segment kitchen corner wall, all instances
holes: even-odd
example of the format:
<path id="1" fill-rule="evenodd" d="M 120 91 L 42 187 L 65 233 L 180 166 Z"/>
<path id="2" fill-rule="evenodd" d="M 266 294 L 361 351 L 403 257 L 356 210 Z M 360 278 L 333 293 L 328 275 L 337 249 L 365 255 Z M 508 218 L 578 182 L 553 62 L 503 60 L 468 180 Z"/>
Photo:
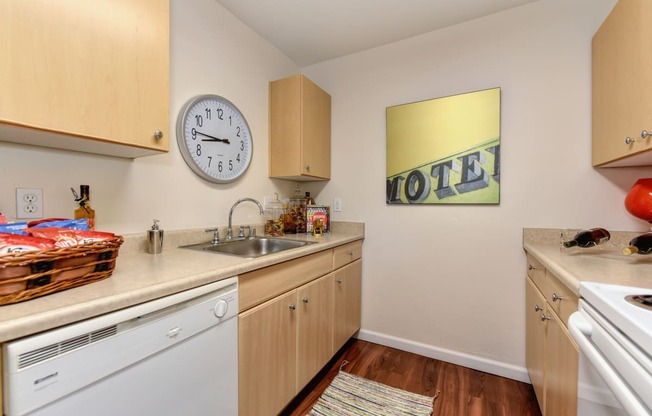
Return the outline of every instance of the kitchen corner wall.
<path id="1" fill-rule="evenodd" d="M 170 153 L 131 160 L 11 144 L 0 142 L 0 210 L 11 218 L 15 216 L 15 187 L 42 188 L 44 192 L 44 212 L 46 217 L 71 217 L 75 206 L 70 187 L 79 188 L 79 184 L 90 184 L 92 204 L 97 214 L 97 229 L 120 233 L 144 233 L 150 226 L 153 218 L 159 219 L 162 229 L 178 229 L 225 225 L 230 207 L 237 199 L 247 196 L 259 199 L 277 192 L 281 195 L 290 195 L 296 185 L 292 182 L 268 179 L 268 81 L 297 73 L 299 68 L 277 49 L 228 12 L 215 0 L 171 0 Z M 209 184 L 192 173 L 181 158 L 176 142 L 176 119 L 181 106 L 194 95 L 213 93 L 226 97 L 240 108 L 249 123 L 254 143 L 253 161 L 248 171 L 239 181 L 226 185 Z M 263 221 L 254 204 L 244 204 L 234 213 L 234 223 L 259 223 Z"/>
<path id="2" fill-rule="evenodd" d="M 601 226 L 614 230 L 650 230 L 648 225 L 630 216 L 622 206 L 626 192 L 638 177 L 652 176 L 652 168 L 598 170 L 591 167 L 591 37 L 614 5 L 616 0 L 545 0 L 375 49 L 303 68 L 304 72 L 332 94 L 333 177 L 318 196 L 326 201 L 336 196 L 344 200 L 342 217 L 366 222 L 366 237 L 363 249 L 363 337 L 525 380 L 525 354 L 524 291 L 526 264 L 521 241 L 522 227 L 576 228 Z M 501 165 L 501 203 L 497 206 L 389 206 L 385 204 L 385 107 L 494 87 L 502 87 Z M 471 135 L 475 126 L 467 126 Z"/>

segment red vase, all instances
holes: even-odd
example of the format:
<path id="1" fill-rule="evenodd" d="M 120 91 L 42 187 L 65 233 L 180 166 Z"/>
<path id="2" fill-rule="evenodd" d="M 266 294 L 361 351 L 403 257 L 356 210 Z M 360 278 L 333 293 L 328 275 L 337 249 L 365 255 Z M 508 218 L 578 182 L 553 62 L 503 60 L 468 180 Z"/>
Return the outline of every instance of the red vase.
<path id="1" fill-rule="evenodd" d="M 625 199 L 625 206 L 628 212 L 634 216 L 649 222 L 652 222 L 652 178 L 644 178 L 638 180 L 629 191 Z"/>

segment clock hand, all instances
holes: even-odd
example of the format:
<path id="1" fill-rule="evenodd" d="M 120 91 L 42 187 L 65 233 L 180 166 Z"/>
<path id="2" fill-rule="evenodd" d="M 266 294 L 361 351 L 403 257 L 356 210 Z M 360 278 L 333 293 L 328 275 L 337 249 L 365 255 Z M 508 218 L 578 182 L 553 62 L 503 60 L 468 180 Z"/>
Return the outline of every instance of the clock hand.
<path id="1" fill-rule="evenodd" d="M 222 142 L 228 144 L 230 144 L 230 141 L 227 139 L 222 139 L 203 133 L 199 131 L 196 131 L 196 133 L 203 136 L 208 137 L 208 139 L 203 139 L 200 141 L 213 141 Z"/>

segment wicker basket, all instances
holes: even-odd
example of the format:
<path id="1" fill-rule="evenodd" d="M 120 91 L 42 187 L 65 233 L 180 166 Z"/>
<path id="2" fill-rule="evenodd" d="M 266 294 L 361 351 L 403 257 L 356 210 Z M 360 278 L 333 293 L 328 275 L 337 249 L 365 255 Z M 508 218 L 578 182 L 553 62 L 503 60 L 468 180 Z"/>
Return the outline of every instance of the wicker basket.
<path id="1" fill-rule="evenodd" d="M 0 305 L 12 304 L 105 279 L 111 275 L 115 266 L 119 248 L 123 241 L 123 237 L 116 235 L 113 239 L 89 243 L 78 246 L 39 251 L 35 251 L 11 254 L 0 256 Z"/>

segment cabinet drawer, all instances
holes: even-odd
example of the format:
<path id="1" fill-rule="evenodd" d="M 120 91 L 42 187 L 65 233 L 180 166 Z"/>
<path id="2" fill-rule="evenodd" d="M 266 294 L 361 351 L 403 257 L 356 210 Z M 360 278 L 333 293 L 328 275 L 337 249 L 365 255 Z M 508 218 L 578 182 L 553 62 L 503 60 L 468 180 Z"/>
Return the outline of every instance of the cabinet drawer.
<path id="1" fill-rule="evenodd" d="M 572 313 L 578 310 L 578 296 L 570 289 L 560 281 L 551 273 L 547 273 L 547 289 L 543 292 L 549 305 L 559 316 L 565 326 L 567 326 L 568 319 Z"/>
<path id="2" fill-rule="evenodd" d="M 332 268 L 332 250 L 326 250 L 321 252 L 264 268 L 240 275 L 238 280 L 239 286 L 239 308 L 241 312 L 283 293 L 331 272 Z"/>
<path id="3" fill-rule="evenodd" d="M 356 241 L 351 243 L 350 243 L 334 248 L 333 253 L 333 268 L 334 270 L 339 268 L 356 260 L 361 258 L 361 253 L 362 241 Z"/>
<path id="4" fill-rule="evenodd" d="M 535 259 L 535 258 L 528 254 L 527 257 L 527 275 L 531 278 L 533 282 L 542 293 L 547 293 L 547 287 L 546 270 L 540 262 Z"/>

